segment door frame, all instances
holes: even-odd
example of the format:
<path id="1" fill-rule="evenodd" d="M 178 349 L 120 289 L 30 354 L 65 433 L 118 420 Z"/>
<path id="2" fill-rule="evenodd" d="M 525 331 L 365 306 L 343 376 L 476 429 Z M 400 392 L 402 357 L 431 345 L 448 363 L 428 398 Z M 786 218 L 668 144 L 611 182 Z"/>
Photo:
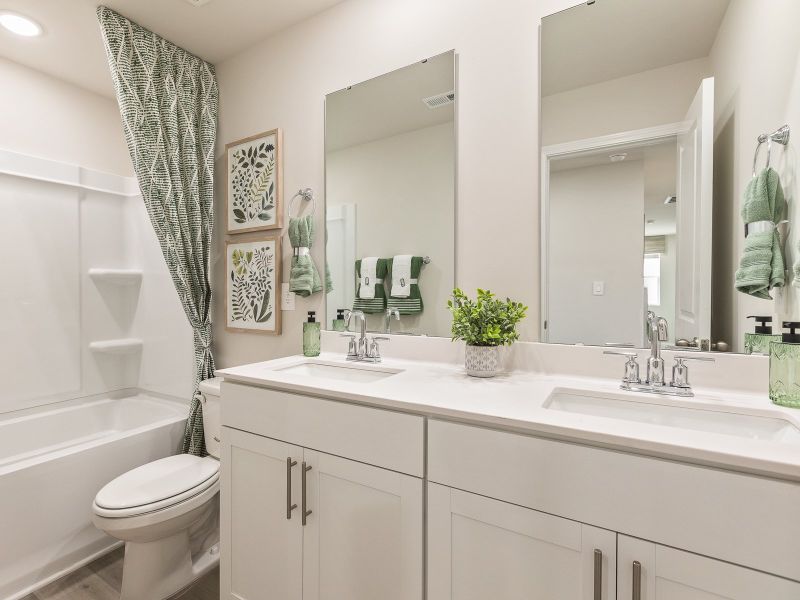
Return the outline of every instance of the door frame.
<path id="1" fill-rule="evenodd" d="M 549 331 L 547 327 L 549 316 L 548 292 L 549 288 L 549 208 L 550 162 L 555 159 L 594 153 L 603 150 L 611 150 L 635 144 L 640 145 L 656 144 L 677 136 L 687 128 L 682 121 L 668 124 L 561 143 L 541 147 L 540 166 L 540 305 L 539 342 L 549 342 Z"/>

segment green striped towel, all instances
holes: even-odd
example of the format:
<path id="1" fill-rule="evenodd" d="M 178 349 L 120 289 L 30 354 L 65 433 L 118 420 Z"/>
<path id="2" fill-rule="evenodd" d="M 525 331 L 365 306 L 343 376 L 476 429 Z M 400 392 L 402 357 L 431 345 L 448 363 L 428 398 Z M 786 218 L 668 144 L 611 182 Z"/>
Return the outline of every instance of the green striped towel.
<path id="1" fill-rule="evenodd" d="M 396 256 L 389 260 L 389 273 L 391 284 L 391 290 L 387 304 L 388 308 L 396 308 L 401 315 L 411 315 L 420 314 L 424 308 L 418 281 L 423 266 L 423 258 L 416 256 L 409 257 L 405 256 Z M 410 283 L 402 280 L 408 269 L 395 269 L 395 264 L 406 263 L 410 257 Z"/>
<path id="2" fill-rule="evenodd" d="M 362 261 L 370 260 L 368 258 L 360 259 L 355 261 L 356 281 L 356 292 L 353 306 L 353 310 L 359 310 L 367 314 L 383 313 L 386 308 L 386 292 L 382 281 L 387 277 L 388 268 L 388 260 L 381 258 L 376 259 L 375 273 L 376 281 L 370 283 L 374 286 L 374 294 L 362 292 Z"/>

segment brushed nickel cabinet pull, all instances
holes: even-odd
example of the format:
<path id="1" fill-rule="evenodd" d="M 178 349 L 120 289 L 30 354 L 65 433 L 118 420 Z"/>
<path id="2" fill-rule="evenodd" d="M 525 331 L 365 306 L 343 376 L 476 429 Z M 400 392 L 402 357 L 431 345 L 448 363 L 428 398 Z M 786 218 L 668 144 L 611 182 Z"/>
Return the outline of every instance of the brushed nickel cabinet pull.
<path id="1" fill-rule="evenodd" d="M 292 468 L 297 465 L 297 461 L 292 460 L 290 456 L 286 461 L 286 475 L 287 479 L 286 492 L 286 516 L 287 520 L 290 520 L 292 511 L 297 508 L 297 504 L 292 504 Z"/>
<path id="2" fill-rule="evenodd" d="M 632 565 L 633 575 L 632 600 L 641 600 L 641 563 L 638 561 L 633 561 Z"/>
<path id="3" fill-rule="evenodd" d="M 600 549 L 594 549 L 594 577 L 593 600 L 602 600 L 602 568 L 603 554 Z"/>
<path id="4" fill-rule="evenodd" d="M 312 514 L 313 511 L 307 509 L 307 472 L 313 468 L 307 465 L 305 461 L 302 462 L 302 491 L 301 502 L 302 506 L 301 511 L 301 518 L 303 527 L 307 524 L 307 517 Z"/>

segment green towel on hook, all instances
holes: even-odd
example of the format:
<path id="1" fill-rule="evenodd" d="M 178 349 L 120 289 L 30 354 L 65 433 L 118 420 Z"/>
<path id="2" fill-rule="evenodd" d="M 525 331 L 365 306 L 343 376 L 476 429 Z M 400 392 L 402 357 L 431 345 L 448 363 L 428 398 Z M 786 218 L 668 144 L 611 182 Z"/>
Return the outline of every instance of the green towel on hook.
<path id="1" fill-rule="evenodd" d="M 776 225 L 782 218 L 785 208 L 784 194 L 778 173 L 772 167 L 767 167 L 749 182 L 745 191 L 741 214 L 743 221 L 748 228 L 743 251 L 735 277 L 735 286 L 738 291 L 758 298 L 772 299 L 769 292 L 775 287 L 783 287 L 785 280 L 785 266 Z"/>
<path id="2" fill-rule="evenodd" d="M 369 260 L 368 258 L 360 259 L 355 261 L 356 281 L 356 292 L 353 306 L 353 310 L 359 310 L 367 314 L 373 314 L 385 312 L 386 306 L 386 293 L 383 281 L 386 278 L 388 270 L 388 260 L 379 257 L 375 262 L 375 272 L 373 278 L 370 279 L 366 271 L 362 274 L 362 262 Z"/>
<path id="3" fill-rule="evenodd" d="M 405 257 L 396 256 L 389 260 L 389 275 L 391 283 L 390 292 L 386 307 L 397 309 L 401 315 L 413 315 L 420 314 L 424 308 L 418 281 L 422 270 L 423 258 L 416 256 L 410 257 L 410 282 L 400 281 L 400 275 L 395 272 L 395 263 L 409 258 Z"/>
<path id="4" fill-rule="evenodd" d="M 302 297 L 307 297 L 322 290 L 322 285 L 318 271 L 310 255 L 310 250 L 313 240 L 314 231 L 313 214 L 296 218 L 290 218 L 289 222 L 288 231 L 290 242 L 294 250 L 291 262 L 289 285 L 290 291 Z"/>

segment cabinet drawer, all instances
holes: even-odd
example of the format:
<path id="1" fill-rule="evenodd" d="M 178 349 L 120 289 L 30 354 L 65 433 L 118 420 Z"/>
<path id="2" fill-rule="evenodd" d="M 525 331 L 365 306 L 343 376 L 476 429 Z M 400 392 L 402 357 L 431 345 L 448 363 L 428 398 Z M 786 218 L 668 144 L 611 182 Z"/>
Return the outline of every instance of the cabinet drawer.
<path id="1" fill-rule="evenodd" d="M 419 477 L 423 477 L 424 449 L 424 421 L 422 417 L 350 404 L 308 396 L 238 384 L 231 382 L 223 382 L 221 419 L 223 425 L 320 451 Z"/>
<path id="2" fill-rule="evenodd" d="M 800 485 L 793 483 L 593 447 L 441 421 L 430 420 L 428 424 L 428 477 L 430 481 L 491 497 L 648 540 L 800 580 L 800 519 L 795 517 L 800 502 Z"/>

